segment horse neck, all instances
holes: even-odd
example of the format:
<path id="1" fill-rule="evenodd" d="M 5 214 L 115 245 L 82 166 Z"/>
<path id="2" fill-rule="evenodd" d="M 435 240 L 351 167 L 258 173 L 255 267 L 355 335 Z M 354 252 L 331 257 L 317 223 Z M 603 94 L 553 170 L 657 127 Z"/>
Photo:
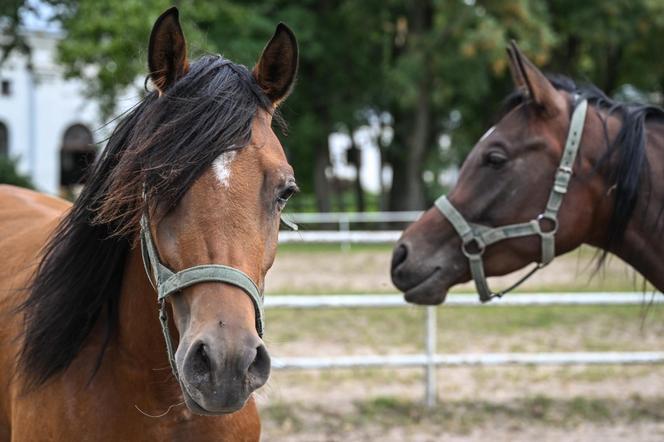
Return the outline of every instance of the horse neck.
<path id="1" fill-rule="evenodd" d="M 595 240 L 589 243 L 615 254 L 637 270 L 660 291 L 664 290 L 664 243 L 661 239 L 664 226 L 664 184 L 661 179 L 664 175 L 664 125 L 658 123 L 646 122 L 647 138 L 645 149 L 648 159 L 649 167 L 644 169 L 642 176 L 636 204 L 622 241 L 614 247 L 608 248 L 605 242 L 608 219 L 613 209 L 613 204 L 610 198 L 604 196 L 611 193 L 613 183 L 607 183 L 608 193 L 603 194 L 597 213 L 601 214 L 595 224 L 595 230 L 600 233 Z M 617 132 L 616 128 L 609 127 L 610 139 L 614 139 Z M 598 150 L 606 150 L 605 146 Z"/>
<path id="2" fill-rule="evenodd" d="M 123 278 L 119 309 L 117 340 L 119 351 L 117 355 L 120 359 L 117 363 L 126 367 L 133 373 L 139 373 L 148 380 L 158 381 L 162 384 L 168 384 L 169 389 L 179 391 L 178 383 L 172 377 L 158 315 L 157 296 L 146 275 L 139 247 L 134 247 L 129 252 Z M 163 382 L 170 378 L 172 382 Z M 171 329 L 176 330 L 173 325 Z"/>

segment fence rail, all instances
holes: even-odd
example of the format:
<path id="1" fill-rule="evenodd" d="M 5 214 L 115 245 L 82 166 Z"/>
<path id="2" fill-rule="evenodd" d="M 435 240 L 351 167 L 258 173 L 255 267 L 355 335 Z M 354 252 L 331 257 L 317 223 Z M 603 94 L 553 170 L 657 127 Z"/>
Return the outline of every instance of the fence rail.
<path id="1" fill-rule="evenodd" d="M 611 364 L 649 364 L 664 363 L 664 352 L 585 352 L 563 353 L 526 353 L 438 354 L 436 349 L 437 325 L 437 306 L 427 306 L 426 311 L 424 353 L 405 355 L 374 355 L 342 356 L 330 358 L 296 357 L 273 358 L 273 368 L 285 370 L 308 369 L 337 369 L 365 367 L 425 367 L 425 404 L 432 407 L 437 400 L 436 367 L 473 366 Z M 514 294 L 487 304 L 483 308 L 514 306 L 579 305 L 643 305 L 664 303 L 664 297 L 636 292 L 599 292 L 579 293 L 554 293 L 540 294 L 530 293 Z M 388 308 L 403 307 L 418 308 L 406 303 L 401 295 L 389 294 L 370 294 L 366 295 L 299 295 L 267 296 L 265 307 L 270 309 L 281 308 L 311 309 L 320 308 Z M 447 297 L 446 304 L 453 306 L 480 306 L 476 295 L 454 294 Z"/>
<path id="2" fill-rule="evenodd" d="M 337 231 L 322 230 L 314 231 L 302 231 L 298 232 L 282 231 L 279 240 L 283 243 L 306 242 L 329 243 L 339 243 L 342 250 L 348 250 L 355 243 L 393 243 L 400 237 L 400 231 L 351 231 L 351 223 L 409 223 L 418 219 L 423 212 L 419 211 L 401 211 L 399 212 L 338 212 L 316 213 L 288 213 L 284 214 L 285 219 L 296 224 L 335 224 L 339 227 Z"/>
<path id="3" fill-rule="evenodd" d="M 379 223 L 402 222 L 411 222 L 416 220 L 424 212 L 418 211 L 395 211 L 393 212 L 332 212 L 310 213 L 305 212 L 297 213 L 285 213 L 286 217 L 296 223 L 311 224 L 322 224 L 363 223 Z"/>
<path id="4" fill-rule="evenodd" d="M 436 366 L 492 366 L 515 365 L 575 365 L 582 364 L 593 365 L 616 364 L 643 364 L 664 362 L 664 352 L 554 352 L 550 353 L 526 353 L 436 354 L 431 360 L 424 354 L 417 355 L 353 356 L 342 356 L 331 358 L 310 358 L 306 357 L 286 358 L 278 358 L 273 364 L 274 369 L 325 369 L 358 368 L 403 367 L 421 367 L 432 363 Z"/>
<path id="5" fill-rule="evenodd" d="M 342 356 L 331 358 L 291 357 L 273 359 L 274 369 L 294 370 L 299 369 L 337 369 L 361 367 L 423 367 L 425 371 L 425 402 L 429 407 L 436 403 L 436 368 L 443 366 L 555 365 L 594 364 L 645 364 L 664 363 L 664 352 L 588 352 L 566 353 L 496 353 L 474 354 L 437 354 L 437 307 L 429 306 L 426 311 L 424 353 L 405 355 L 376 355 Z M 350 231 L 350 222 L 409 222 L 418 218 L 422 212 L 378 212 L 374 213 L 347 213 L 291 214 L 287 217 L 298 223 L 337 223 L 340 231 L 281 231 L 279 237 L 279 243 L 340 243 L 345 250 L 355 243 L 394 243 L 401 235 L 401 231 Z M 579 305 L 643 305 L 664 302 L 664 297 L 635 292 L 595 292 L 591 293 L 552 293 L 540 294 L 530 293 L 514 294 L 492 302 L 483 308 L 514 306 Z M 267 296 L 265 308 L 289 308 L 304 309 L 327 308 L 384 308 L 403 307 L 418 308 L 405 303 L 401 294 L 368 294 L 364 295 L 323 295 L 309 296 L 301 295 Z M 480 306 L 476 295 L 455 294 L 448 297 L 446 306 Z"/>
<path id="6" fill-rule="evenodd" d="M 664 297 L 641 292 L 571 292 L 527 293 L 523 292 L 511 294 L 499 299 L 495 299 L 483 306 L 488 307 L 496 307 L 532 305 L 636 305 L 653 303 L 658 304 L 664 303 Z M 419 308 L 405 302 L 402 294 L 351 294 L 329 295 L 270 295 L 265 298 L 265 308 L 379 308 L 402 307 Z M 481 305 L 476 294 L 450 294 L 445 302 L 445 306 L 476 306 Z"/>
<path id="7" fill-rule="evenodd" d="M 297 231 L 283 231 L 279 232 L 279 243 L 339 243 L 343 245 L 356 244 L 387 244 L 396 242 L 401 235 L 401 231 L 352 231 L 348 230 L 334 231 L 313 231 L 299 230 Z"/>

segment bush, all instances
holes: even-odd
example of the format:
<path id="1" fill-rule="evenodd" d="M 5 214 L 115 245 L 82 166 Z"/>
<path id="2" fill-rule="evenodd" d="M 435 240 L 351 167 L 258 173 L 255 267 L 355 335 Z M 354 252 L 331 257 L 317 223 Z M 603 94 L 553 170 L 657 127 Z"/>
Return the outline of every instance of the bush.
<path id="1" fill-rule="evenodd" d="M 29 178 L 19 173 L 17 169 L 17 160 L 0 154 L 0 184 L 9 184 L 22 187 L 33 188 L 33 186 Z"/>

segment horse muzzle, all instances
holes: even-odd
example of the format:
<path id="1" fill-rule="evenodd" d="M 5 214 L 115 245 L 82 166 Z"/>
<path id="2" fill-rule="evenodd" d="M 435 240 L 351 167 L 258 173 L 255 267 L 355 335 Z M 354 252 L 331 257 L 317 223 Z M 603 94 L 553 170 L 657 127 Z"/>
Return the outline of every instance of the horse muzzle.
<path id="1" fill-rule="evenodd" d="M 220 331 L 201 333 L 191 339 L 184 339 L 176 353 L 176 357 L 181 386 L 188 408 L 196 414 L 213 415 L 232 413 L 242 408 L 253 391 L 264 385 L 269 377 L 271 364 L 269 354 L 258 336 L 250 333 L 242 338 L 230 337 L 231 333 L 224 333 Z"/>

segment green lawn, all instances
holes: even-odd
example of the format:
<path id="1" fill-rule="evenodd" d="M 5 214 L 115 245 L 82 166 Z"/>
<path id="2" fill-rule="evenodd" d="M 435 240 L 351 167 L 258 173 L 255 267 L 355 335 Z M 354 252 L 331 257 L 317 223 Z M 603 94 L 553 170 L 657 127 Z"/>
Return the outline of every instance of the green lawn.
<path id="1" fill-rule="evenodd" d="M 543 351 L 626 351 L 651 350 L 664 347 L 664 305 L 640 306 L 605 306 L 471 307 L 439 307 L 438 312 L 438 342 L 440 352 Z M 274 341 L 278 352 L 280 343 L 301 342 L 303 347 L 312 346 L 306 355 L 325 355 L 331 349 L 338 353 L 365 353 L 368 346 L 376 353 L 389 353 L 398 349 L 403 352 L 422 352 L 424 338 L 424 310 L 416 307 L 405 308 L 372 309 L 285 310 L 272 308 L 267 311 L 268 343 Z M 289 355 L 298 356 L 297 349 L 284 348 Z"/>

